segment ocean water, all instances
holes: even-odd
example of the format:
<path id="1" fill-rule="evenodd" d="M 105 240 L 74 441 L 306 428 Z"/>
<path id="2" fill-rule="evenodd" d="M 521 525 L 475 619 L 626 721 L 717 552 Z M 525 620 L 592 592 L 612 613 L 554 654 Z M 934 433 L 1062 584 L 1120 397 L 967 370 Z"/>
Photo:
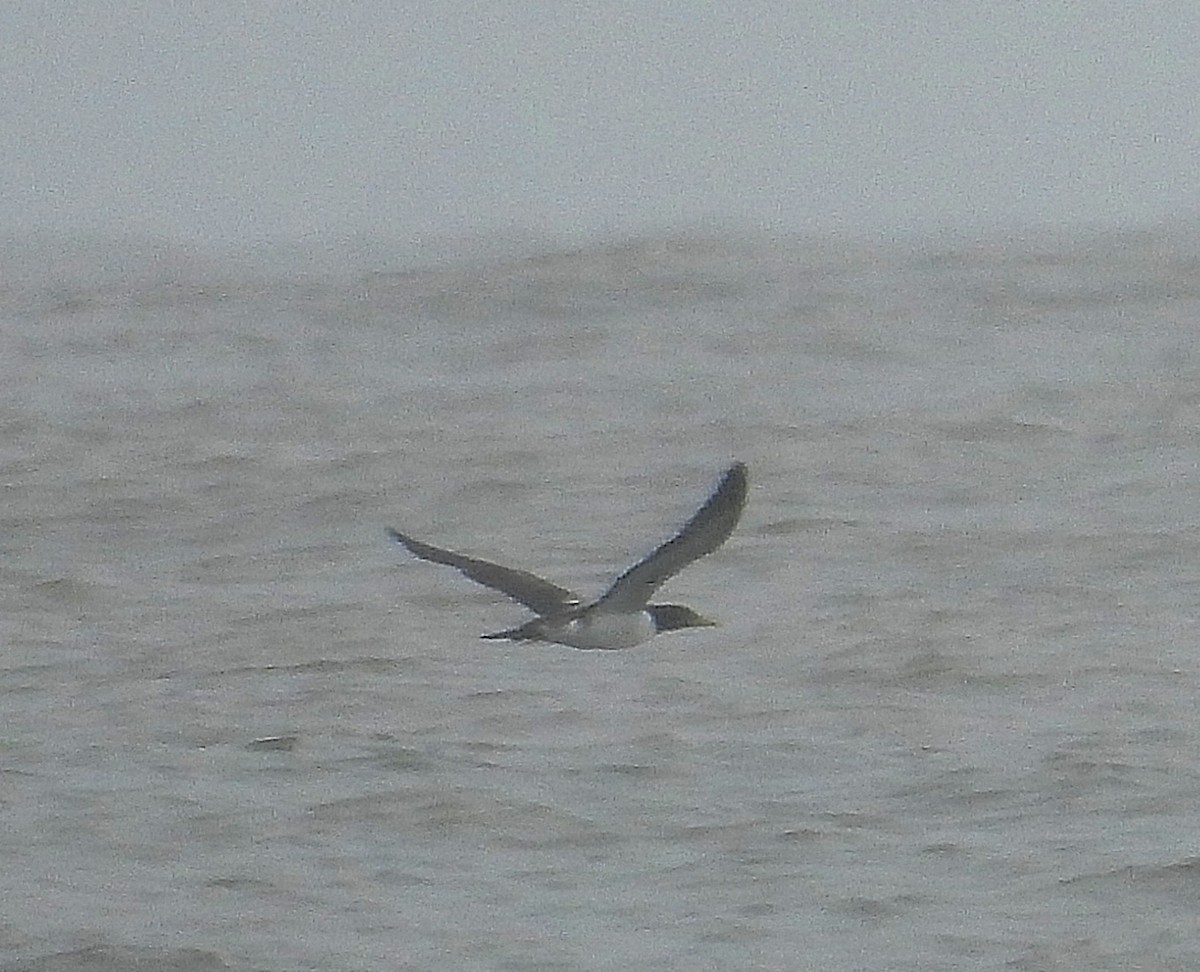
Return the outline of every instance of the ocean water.
<path id="1" fill-rule="evenodd" d="M 0 971 L 381 970 L 1190 970 L 1200 967 L 1200 658 L 1200 226 L 1136 231 L 878 242 L 702 236 L 640 240 L 568 251 L 550 246 L 414 253 L 377 246 L 218 259 L 167 246 L 9 243 L 0 258 Z M 385 527 L 536 571 L 588 595 L 675 530 L 734 457 L 749 463 L 753 486 L 742 524 L 724 548 L 674 579 L 664 594 L 723 622 L 616 653 L 477 640 L 526 616 L 518 606 L 388 542 Z"/>

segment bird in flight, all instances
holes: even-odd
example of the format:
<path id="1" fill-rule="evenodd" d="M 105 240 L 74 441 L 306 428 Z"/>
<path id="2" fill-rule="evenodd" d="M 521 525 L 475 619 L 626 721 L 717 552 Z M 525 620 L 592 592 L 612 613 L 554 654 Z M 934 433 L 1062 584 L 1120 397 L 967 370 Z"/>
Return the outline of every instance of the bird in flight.
<path id="1" fill-rule="evenodd" d="M 712 626 L 716 623 L 679 604 L 649 604 L 650 597 L 670 578 L 696 560 L 716 550 L 729 537 L 738 522 L 747 497 L 747 467 L 737 461 L 726 470 L 714 492 L 674 537 L 620 575 L 600 598 L 585 605 L 577 594 L 528 572 L 473 558 L 427 544 L 391 528 L 388 534 L 418 558 L 453 567 L 473 581 L 500 592 L 532 610 L 538 616 L 515 628 L 481 636 L 486 639 L 552 642 L 583 649 L 621 649 L 636 646 L 658 633 L 692 627 Z"/>

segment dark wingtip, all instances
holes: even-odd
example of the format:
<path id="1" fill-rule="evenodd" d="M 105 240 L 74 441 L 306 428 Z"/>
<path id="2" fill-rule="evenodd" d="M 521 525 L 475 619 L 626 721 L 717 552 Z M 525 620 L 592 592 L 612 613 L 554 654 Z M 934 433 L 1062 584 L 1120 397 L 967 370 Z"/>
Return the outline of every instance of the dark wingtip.
<path id="1" fill-rule="evenodd" d="M 726 470 L 715 492 L 737 498 L 737 502 L 744 503 L 748 487 L 748 467 L 743 461 L 735 461 Z"/>
<path id="2" fill-rule="evenodd" d="M 386 527 L 386 532 L 390 539 L 401 545 L 410 553 L 414 555 L 419 556 L 417 549 L 418 542 L 412 538 L 390 527 Z"/>

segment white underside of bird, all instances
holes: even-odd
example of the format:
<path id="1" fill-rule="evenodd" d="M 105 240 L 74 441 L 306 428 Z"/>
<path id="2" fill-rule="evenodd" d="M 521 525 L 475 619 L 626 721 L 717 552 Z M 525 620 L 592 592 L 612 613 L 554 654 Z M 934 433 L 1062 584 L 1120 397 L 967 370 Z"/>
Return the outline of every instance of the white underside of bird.
<path id="1" fill-rule="evenodd" d="M 633 647 L 650 639 L 659 631 L 648 611 L 614 613 L 602 611 L 592 611 L 582 617 L 558 624 L 548 621 L 542 628 L 542 639 L 580 649 L 623 649 Z"/>

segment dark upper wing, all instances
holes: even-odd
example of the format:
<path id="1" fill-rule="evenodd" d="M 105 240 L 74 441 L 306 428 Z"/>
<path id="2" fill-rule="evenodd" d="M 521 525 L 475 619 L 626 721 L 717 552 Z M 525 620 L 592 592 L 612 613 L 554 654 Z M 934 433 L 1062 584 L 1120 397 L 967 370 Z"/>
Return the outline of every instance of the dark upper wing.
<path id="1" fill-rule="evenodd" d="M 426 544 L 400 533 L 393 529 L 388 529 L 390 536 L 404 546 L 418 558 L 454 567 L 470 579 L 482 585 L 499 591 L 543 616 L 554 613 L 578 603 L 579 599 L 574 593 L 523 570 L 519 570 L 472 558 Z"/>
<path id="2" fill-rule="evenodd" d="M 739 520 L 747 495 L 747 467 L 738 461 L 727 470 L 715 491 L 700 509 L 675 536 L 619 577 L 600 600 L 607 605 L 632 610 L 640 609 L 665 581 L 695 560 L 716 550 L 729 536 Z"/>

